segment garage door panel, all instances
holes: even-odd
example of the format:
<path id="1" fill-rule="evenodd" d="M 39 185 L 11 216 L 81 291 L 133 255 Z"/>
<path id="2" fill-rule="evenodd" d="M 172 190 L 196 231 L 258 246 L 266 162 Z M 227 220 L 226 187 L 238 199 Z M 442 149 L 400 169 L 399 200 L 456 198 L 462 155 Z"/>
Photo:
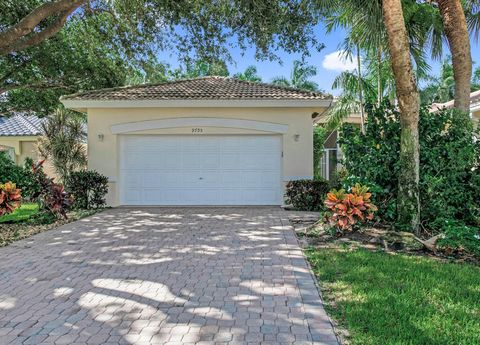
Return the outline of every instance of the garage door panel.
<path id="1" fill-rule="evenodd" d="M 182 172 L 183 179 L 183 183 L 187 186 L 191 186 L 201 188 L 208 186 L 213 187 L 217 185 L 219 181 L 220 176 L 220 172 L 216 171 L 208 170 L 193 170 L 189 171 Z"/>
<path id="2" fill-rule="evenodd" d="M 275 200 L 276 196 L 275 192 L 270 190 L 252 189 L 245 189 L 242 194 L 244 199 L 246 203 L 253 205 L 254 205 L 258 204 L 258 200 Z"/>
<path id="3" fill-rule="evenodd" d="M 142 198 L 142 189 L 140 188 L 135 189 L 131 188 L 122 191 L 122 196 L 124 201 L 128 204 L 137 205 L 137 204 L 141 204 Z"/>
<path id="4" fill-rule="evenodd" d="M 166 197 L 164 196 L 165 190 L 162 188 L 148 188 L 143 191 L 143 197 L 142 204 L 147 205 L 151 204 L 155 204 L 158 200 L 162 200 Z"/>
<path id="5" fill-rule="evenodd" d="M 206 204 L 210 204 L 211 205 L 217 203 L 219 199 L 219 191 L 214 189 L 207 189 L 207 190 L 198 188 L 200 189 L 191 189 L 182 191 L 181 196 L 182 194 L 182 199 L 179 204 L 192 205 L 197 204 L 199 199 Z"/>
<path id="6" fill-rule="evenodd" d="M 155 136 L 127 135 L 120 137 L 120 203 L 128 205 L 271 205 L 280 204 L 282 200 L 281 185 L 281 136 L 255 135 L 247 136 Z"/>

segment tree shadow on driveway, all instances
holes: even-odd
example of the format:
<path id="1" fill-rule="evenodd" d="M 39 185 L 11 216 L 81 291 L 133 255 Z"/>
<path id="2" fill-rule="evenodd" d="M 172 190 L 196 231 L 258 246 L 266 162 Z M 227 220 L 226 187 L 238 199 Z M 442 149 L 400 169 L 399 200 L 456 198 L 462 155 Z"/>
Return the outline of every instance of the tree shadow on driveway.
<path id="1" fill-rule="evenodd" d="M 336 340 L 307 265 L 291 230 L 285 220 L 287 214 L 279 208 L 116 208 L 0 249 L 0 343 L 104 344 L 302 344 L 336 344 Z"/>

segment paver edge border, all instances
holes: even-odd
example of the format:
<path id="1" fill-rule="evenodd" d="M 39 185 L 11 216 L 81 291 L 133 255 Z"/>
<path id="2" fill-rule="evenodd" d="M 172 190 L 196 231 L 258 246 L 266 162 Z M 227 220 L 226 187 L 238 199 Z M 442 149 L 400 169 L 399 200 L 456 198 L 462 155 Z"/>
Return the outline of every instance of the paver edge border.
<path id="1" fill-rule="evenodd" d="M 334 321 L 326 311 L 324 307 L 324 299 L 317 278 L 314 273 L 311 265 L 307 258 L 301 245 L 299 241 L 294 227 L 288 218 L 281 217 L 281 222 L 283 227 L 287 228 L 293 232 L 295 237 L 295 240 L 300 248 L 301 254 L 307 266 L 310 275 L 313 281 L 318 294 L 319 299 L 326 314 L 329 322 L 332 328 L 333 333 L 336 339 L 337 344 L 340 345 L 342 344 L 341 338 L 338 335 L 338 330 Z M 311 323 L 309 319 L 306 320 L 309 325 L 309 328 Z M 312 342 L 315 344 L 315 341 Z"/>

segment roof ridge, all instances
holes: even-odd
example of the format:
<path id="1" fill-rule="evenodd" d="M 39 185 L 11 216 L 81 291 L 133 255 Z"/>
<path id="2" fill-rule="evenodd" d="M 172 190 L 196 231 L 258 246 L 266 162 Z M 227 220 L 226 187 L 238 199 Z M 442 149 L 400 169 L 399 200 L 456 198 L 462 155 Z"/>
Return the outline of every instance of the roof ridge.
<path id="1" fill-rule="evenodd" d="M 184 82 L 199 80 L 210 79 L 216 78 L 217 79 L 224 79 L 228 77 L 216 76 L 202 76 L 204 77 L 188 78 L 173 80 L 169 80 L 158 82 L 146 83 L 133 85 L 115 86 L 117 87 L 104 88 L 82 91 L 66 95 L 61 95 L 60 100 L 71 97 L 81 96 L 90 93 L 90 92 L 107 91 L 123 90 L 133 88 L 141 88 L 154 86 L 158 86 L 168 84 L 176 84 Z"/>
<path id="2" fill-rule="evenodd" d="M 272 84 L 274 83 L 262 82 L 257 82 L 246 80 L 240 79 L 233 77 L 228 76 L 230 77 L 223 77 L 223 78 L 245 83 L 247 83 L 251 85 L 258 85 L 262 86 L 275 88 L 288 91 L 292 91 L 313 95 L 325 96 L 330 94 L 319 91 L 311 91 L 309 90 L 292 87 L 280 85 Z"/>
<path id="3" fill-rule="evenodd" d="M 330 94 L 319 91 L 311 91 L 292 87 L 284 86 L 263 82 L 255 82 L 241 79 L 230 76 L 202 76 L 204 77 L 188 78 L 173 80 L 168 80 L 159 82 L 120 86 L 108 88 L 82 91 L 67 95 L 61 96 L 60 100 L 70 99 L 78 97 L 87 96 L 93 93 L 115 91 L 120 91 L 134 89 L 142 89 L 152 87 L 167 85 L 175 85 L 202 80 L 224 80 L 252 86 L 257 86 L 270 88 L 276 90 L 290 91 L 305 95 L 316 97 L 323 97 L 327 98 Z"/>

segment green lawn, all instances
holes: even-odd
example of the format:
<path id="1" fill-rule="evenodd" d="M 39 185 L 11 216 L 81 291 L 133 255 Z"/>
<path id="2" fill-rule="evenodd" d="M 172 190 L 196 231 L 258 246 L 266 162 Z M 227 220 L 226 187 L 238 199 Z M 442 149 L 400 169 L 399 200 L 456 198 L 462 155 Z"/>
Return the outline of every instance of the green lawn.
<path id="1" fill-rule="evenodd" d="M 402 255 L 391 255 L 380 252 L 372 252 L 361 249 L 349 252 L 330 249 L 310 249 L 305 252 L 322 286 L 325 301 L 335 302 L 326 307 L 329 314 L 341 325 L 349 331 L 351 344 L 372 344 L 387 345 L 391 344 L 460 345 L 469 345 L 480 344 L 480 267 L 464 264 L 446 263 L 428 258 Z"/>
<path id="2" fill-rule="evenodd" d="M 22 204 L 20 208 L 16 209 L 13 213 L 5 215 L 0 217 L 0 223 L 11 222 L 15 222 L 15 223 L 29 219 L 32 216 L 38 213 L 39 209 L 38 204 L 34 203 L 24 203 L 26 204 Z"/>

